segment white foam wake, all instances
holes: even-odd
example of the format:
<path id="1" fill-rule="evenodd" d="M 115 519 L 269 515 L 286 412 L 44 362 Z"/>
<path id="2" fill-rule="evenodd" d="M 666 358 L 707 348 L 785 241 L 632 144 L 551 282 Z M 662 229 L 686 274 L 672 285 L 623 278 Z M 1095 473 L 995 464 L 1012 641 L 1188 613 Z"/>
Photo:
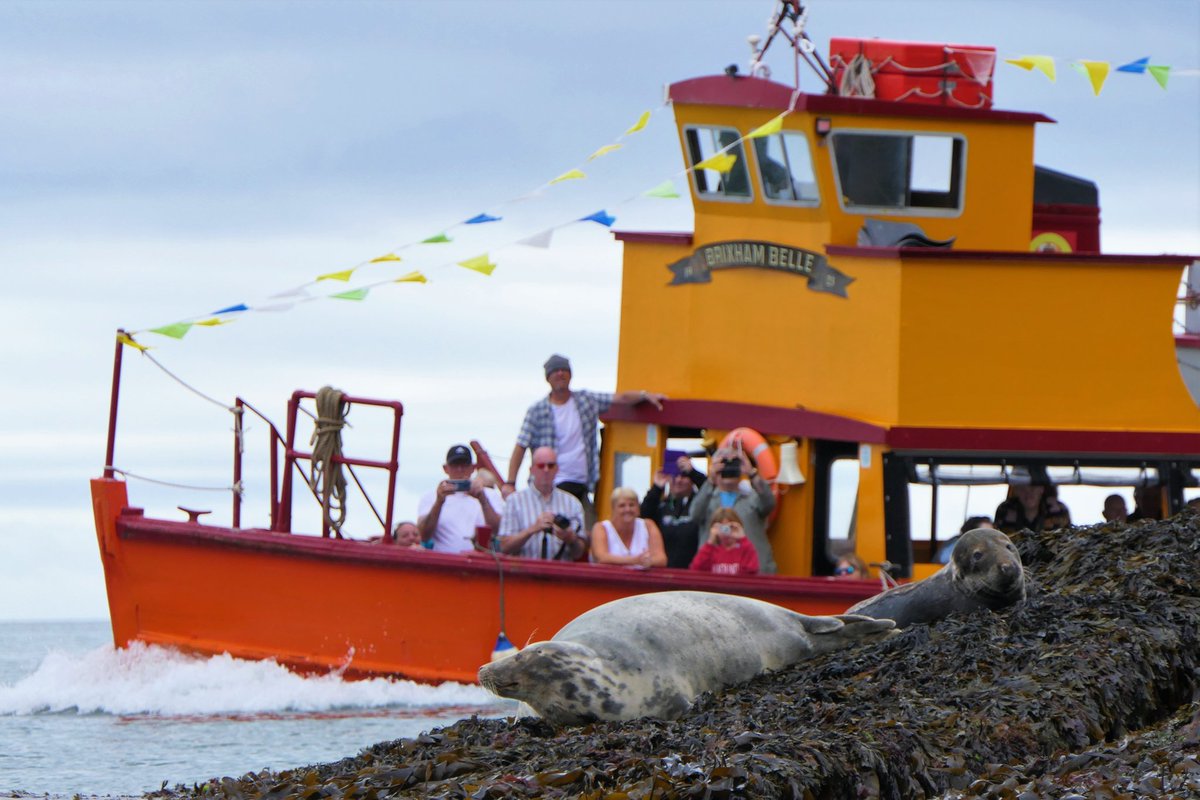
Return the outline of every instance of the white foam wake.
<path id="1" fill-rule="evenodd" d="M 53 713 L 184 716 L 259 715 L 277 713 L 332 713 L 355 710 L 463 708 L 469 715 L 473 706 L 494 708 L 500 700 L 478 686 L 449 683 L 433 686 L 395 679 L 344 680 L 337 676 L 302 677 L 272 662 L 240 660 L 229 656 L 195 657 L 162 647 L 133 643 L 129 648 L 115 649 L 110 644 L 82 654 L 57 651 L 49 653 L 34 672 L 10 685 L 0 683 L 0 715 L 23 715 Z"/>

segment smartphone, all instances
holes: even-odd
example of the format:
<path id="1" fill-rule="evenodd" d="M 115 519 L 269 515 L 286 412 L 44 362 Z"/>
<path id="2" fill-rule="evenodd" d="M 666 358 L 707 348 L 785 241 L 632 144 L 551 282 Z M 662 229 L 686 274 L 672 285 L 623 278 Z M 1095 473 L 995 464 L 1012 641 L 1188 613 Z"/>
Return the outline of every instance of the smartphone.
<path id="1" fill-rule="evenodd" d="M 469 490 L 471 485 L 470 479 L 453 479 L 449 481 L 454 487 L 456 492 L 465 492 Z"/>

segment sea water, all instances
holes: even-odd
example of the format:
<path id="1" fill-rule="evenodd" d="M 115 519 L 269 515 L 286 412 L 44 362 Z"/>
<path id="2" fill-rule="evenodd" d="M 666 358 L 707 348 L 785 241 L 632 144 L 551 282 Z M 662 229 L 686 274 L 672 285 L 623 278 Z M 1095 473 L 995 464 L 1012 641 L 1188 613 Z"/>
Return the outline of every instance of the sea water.
<path id="1" fill-rule="evenodd" d="M 301 677 L 271 662 L 248 662 L 226 656 L 198 657 L 151 645 L 114 649 L 108 622 L 0 622 L 0 797 L 21 793 L 60 795 L 138 795 L 168 785 L 201 783 L 213 777 L 238 776 L 266 768 L 277 770 L 337 760 L 376 743 L 417 734 L 468 716 L 505 716 L 517 708 L 478 687 L 455 684 L 432 686 L 391 679 L 347 681 L 335 676 Z"/>

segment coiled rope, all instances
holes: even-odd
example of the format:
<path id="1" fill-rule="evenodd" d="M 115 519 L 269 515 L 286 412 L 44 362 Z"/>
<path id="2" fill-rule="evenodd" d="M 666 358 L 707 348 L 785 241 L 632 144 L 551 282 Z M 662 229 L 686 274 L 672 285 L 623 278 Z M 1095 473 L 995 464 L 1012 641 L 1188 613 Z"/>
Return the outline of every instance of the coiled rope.
<path id="1" fill-rule="evenodd" d="M 319 496 L 322 504 L 324 529 L 332 531 L 334 536 L 341 538 L 341 528 L 345 520 L 346 481 L 341 461 L 342 449 L 341 429 L 345 426 L 349 403 L 343 399 L 343 392 L 326 385 L 316 393 L 317 418 L 310 444 L 312 448 L 310 486 Z"/>

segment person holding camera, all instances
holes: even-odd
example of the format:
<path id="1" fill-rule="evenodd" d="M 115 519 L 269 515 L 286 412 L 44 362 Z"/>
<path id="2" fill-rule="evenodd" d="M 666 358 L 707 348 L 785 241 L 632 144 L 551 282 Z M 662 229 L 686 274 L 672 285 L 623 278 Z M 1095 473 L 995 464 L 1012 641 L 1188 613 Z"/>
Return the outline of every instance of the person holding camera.
<path id="1" fill-rule="evenodd" d="M 667 567 L 687 569 L 697 552 L 698 540 L 698 524 L 689 517 L 690 506 L 696 494 L 697 487 L 702 486 L 706 479 L 705 475 L 694 468 L 688 455 L 680 455 L 675 462 L 664 464 L 664 470 L 656 473 L 652 485 L 641 502 L 641 516 L 656 523 L 663 538 L 668 560 Z"/>
<path id="2" fill-rule="evenodd" d="M 422 542 L 431 542 L 433 551 L 450 553 L 471 552 L 474 547 L 475 527 L 488 526 L 495 530 L 499 527 L 505 502 L 497 489 L 486 487 L 471 478 L 474 468 L 472 452 L 466 445 L 457 444 L 449 449 L 443 469 L 447 476 L 434 490 L 423 495 L 418 504 L 418 524 Z"/>
<path id="3" fill-rule="evenodd" d="M 582 558 L 587 549 L 588 541 L 584 530 L 584 509 L 579 500 L 571 494 L 554 486 L 559 468 L 556 451 L 550 447 L 539 447 L 533 452 L 531 486 L 508 496 L 499 528 L 498 546 L 501 553 L 537 559 L 574 561 Z"/>
<path id="4" fill-rule="evenodd" d="M 708 538 L 711 525 L 716 513 L 722 509 L 733 509 L 741 521 L 745 535 L 757 553 L 760 567 L 759 572 L 764 575 L 775 574 L 776 567 L 771 546 L 766 534 L 767 520 L 775 505 L 775 499 L 770 485 L 758 472 L 744 452 L 727 448 L 716 451 L 711 459 L 715 474 L 702 487 L 691 504 L 691 518 L 699 523 L 701 542 Z M 749 492 L 744 489 L 742 483 L 744 475 L 749 476 Z"/>
<path id="5" fill-rule="evenodd" d="M 720 508 L 714 514 L 710 525 L 708 541 L 701 546 L 689 566 L 691 570 L 727 575 L 753 575 L 759 572 L 759 561 L 756 550 L 746 537 L 741 519 L 732 508 Z"/>
<path id="6" fill-rule="evenodd" d="M 633 489 L 622 487 L 613 491 L 611 498 L 611 518 L 595 525 L 592 532 L 592 560 L 597 563 L 627 566 L 637 568 L 664 567 L 668 562 L 660 531 L 654 522 L 640 517 L 640 506 L 637 493 Z"/>

